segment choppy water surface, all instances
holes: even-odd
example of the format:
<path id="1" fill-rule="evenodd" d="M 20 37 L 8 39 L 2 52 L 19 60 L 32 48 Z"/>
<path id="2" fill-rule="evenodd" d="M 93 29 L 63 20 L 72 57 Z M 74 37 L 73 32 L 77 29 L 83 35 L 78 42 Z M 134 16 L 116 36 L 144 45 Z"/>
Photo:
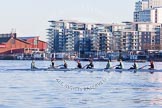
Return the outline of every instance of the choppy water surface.
<path id="1" fill-rule="evenodd" d="M 129 107 L 138 108 L 142 107 L 149 108 L 162 108 L 162 72 L 151 73 L 147 72 L 135 72 L 137 73 L 129 72 L 83 72 L 72 71 L 68 72 L 38 71 L 9 71 L 5 69 L 25 69 L 30 68 L 31 61 L 0 61 L 0 108 L 77 108 L 81 107 L 86 108 L 108 108 L 115 107 L 124 108 Z M 36 61 L 36 67 L 47 67 L 50 65 L 50 61 Z M 106 62 L 95 62 L 95 68 L 101 68 L 106 66 Z M 67 61 L 69 65 L 67 65 L 71 68 L 76 67 L 76 62 L 72 61 Z M 156 64 L 155 68 L 162 69 L 162 63 L 159 62 L 154 64 Z M 125 68 L 129 68 L 133 63 L 125 63 Z M 56 65 L 62 64 L 62 61 L 57 61 Z M 149 63 L 140 63 L 139 67 L 147 64 Z M 112 65 L 116 65 L 117 63 L 113 61 Z M 82 62 L 83 65 L 87 64 L 87 62 Z"/>

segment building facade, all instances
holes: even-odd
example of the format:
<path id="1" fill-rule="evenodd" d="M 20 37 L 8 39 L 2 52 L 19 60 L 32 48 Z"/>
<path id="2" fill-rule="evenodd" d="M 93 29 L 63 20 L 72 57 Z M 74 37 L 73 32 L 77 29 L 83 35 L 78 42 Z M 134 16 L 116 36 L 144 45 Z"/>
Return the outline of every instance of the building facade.
<path id="1" fill-rule="evenodd" d="M 161 47 L 161 43 L 162 45 L 161 40 L 162 36 L 161 34 L 162 30 L 161 32 L 162 25 L 159 23 L 150 23 L 140 22 L 142 23 L 136 22 L 129 22 L 125 24 L 127 25 L 126 26 L 128 25 L 130 28 L 123 31 L 122 39 L 121 44 L 122 42 L 122 50 L 127 51 L 133 50 L 136 51 L 143 50 L 141 51 L 150 50 L 162 50 Z M 131 27 L 130 26 L 131 24 Z M 128 28 L 127 26 L 126 29 L 127 27 Z"/>
<path id="2" fill-rule="evenodd" d="M 4 35 L 0 37 L 0 58 L 11 57 L 17 57 L 21 56 L 22 59 L 26 57 L 24 56 L 28 56 L 30 60 L 33 57 L 37 59 L 37 58 L 40 59 L 44 59 L 45 56 L 44 55 L 46 51 L 47 47 L 47 43 L 43 41 L 39 40 L 39 37 L 15 37 L 17 36 L 12 34 L 10 35 Z"/>
<path id="3" fill-rule="evenodd" d="M 161 7 L 162 5 L 162 0 L 148 0 L 148 4 L 149 8 Z"/>
<path id="4" fill-rule="evenodd" d="M 98 56 L 99 52 L 100 54 L 104 54 L 107 53 L 110 49 L 110 45 L 111 33 L 108 29 L 108 25 L 106 24 L 96 24 L 84 23 L 76 21 L 72 21 L 61 20 L 57 21 L 48 21 L 50 22 L 50 26 L 47 33 L 48 33 L 48 35 L 49 51 L 52 53 L 58 53 L 63 52 L 77 54 L 80 56 L 83 55 L 89 55 Z"/>
<path id="5" fill-rule="evenodd" d="M 19 39 L 29 43 L 30 45 L 30 47 L 27 47 L 29 48 L 25 50 L 29 50 L 30 53 L 38 52 L 43 53 L 46 51 L 47 47 L 47 43 L 39 39 L 39 36 L 27 36 L 25 37 L 16 37 Z"/>
<path id="6" fill-rule="evenodd" d="M 109 24 L 83 23 L 71 21 L 66 21 L 62 20 L 60 21 L 50 21 L 50 28 L 46 30 L 48 30 L 48 37 L 49 41 L 48 42 L 50 46 L 49 47 L 51 53 L 71 53 L 76 54 L 80 57 L 89 57 L 91 56 L 95 57 L 104 56 L 108 53 L 117 52 L 123 51 L 122 52 L 142 51 L 155 50 L 162 50 L 162 25 L 161 23 L 139 22 L 123 22 L 123 24 Z"/>
<path id="7" fill-rule="evenodd" d="M 13 37 L 1 37 L 0 40 L 0 47 L 1 45 L 0 49 L 0 53 L 1 55 L 8 54 L 15 54 L 18 53 L 16 54 L 21 53 L 28 53 L 28 51 L 24 49 L 26 49 L 30 47 L 30 43 L 24 41 Z"/>
<path id="8" fill-rule="evenodd" d="M 162 23 L 162 18 L 161 20 L 162 14 L 162 1 L 160 0 L 144 0 L 136 2 L 135 6 L 134 17 L 134 22 L 143 22 L 158 23 Z"/>

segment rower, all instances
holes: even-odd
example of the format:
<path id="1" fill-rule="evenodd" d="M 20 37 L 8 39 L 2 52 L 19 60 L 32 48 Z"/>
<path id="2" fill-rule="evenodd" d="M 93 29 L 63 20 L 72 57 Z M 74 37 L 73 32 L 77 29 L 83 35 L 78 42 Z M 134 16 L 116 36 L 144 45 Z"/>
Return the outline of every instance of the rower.
<path id="1" fill-rule="evenodd" d="M 120 61 L 119 65 L 117 65 L 116 69 L 123 69 L 124 68 L 121 58 Z"/>
<path id="2" fill-rule="evenodd" d="M 64 61 L 64 65 L 63 65 L 66 70 L 67 68 L 67 64 L 65 60 Z"/>
<path id="3" fill-rule="evenodd" d="M 148 69 L 154 69 L 154 63 L 151 59 L 150 64 L 149 66 L 151 67 Z"/>
<path id="4" fill-rule="evenodd" d="M 31 69 L 36 69 L 34 60 L 32 60 L 31 67 Z"/>
<path id="5" fill-rule="evenodd" d="M 77 68 L 81 69 L 82 67 L 82 66 L 79 60 L 77 61 L 77 65 L 78 63 Z"/>
<path id="6" fill-rule="evenodd" d="M 111 63 L 110 65 L 110 60 L 108 60 L 107 64 L 105 69 L 110 69 Z"/>
<path id="7" fill-rule="evenodd" d="M 51 67 L 54 68 L 55 68 L 54 65 L 54 55 L 52 53 L 51 63 Z"/>
<path id="8" fill-rule="evenodd" d="M 94 68 L 93 61 L 92 60 L 88 61 L 90 62 L 87 66 L 87 68 L 85 69 L 90 69 Z"/>
<path id="9" fill-rule="evenodd" d="M 134 61 L 133 67 L 129 68 L 132 69 L 137 69 L 138 67 L 137 63 Z"/>
<path id="10" fill-rule="evenodd" d="M 60 68 L 58 69 L 67 69 L 67 64 L 65 60 L 64 59 L 64 64 L 62 65 L 55 66 L 58 67 Z"/>

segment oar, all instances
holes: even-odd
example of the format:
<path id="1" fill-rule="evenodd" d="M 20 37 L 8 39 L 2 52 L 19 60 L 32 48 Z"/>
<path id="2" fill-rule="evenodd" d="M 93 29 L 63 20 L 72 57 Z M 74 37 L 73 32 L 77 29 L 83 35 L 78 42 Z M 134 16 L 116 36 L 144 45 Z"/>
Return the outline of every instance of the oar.
<path id="1" fill-rule="evenodd" d="M 56 67 L 65 66 L 63 65 L 59 65 L 57 66 L 53 66 Z"/>
<path id="2" fill-rule="evenodd" d="M 36 67 L 31 67 L 31 69 L 39 69 Z"/>
<path id="3" fill-rule="evenodd" d="M 138 70 L 142 69 L 147 66 L 150 66 L 148 65 L 144 65 L 146 66 L 142 66 L 141 68 L 138 68 Z"/>
<path id="4" fill-rule="evenodd" d="M 133 67 L 131 67 L 127 70 L 133 70 L 134 68 L 134 66 L 132 64 Z"/>
<path id="5" fill-rule="evenodd" d="M 119 65 L 115 65 L 115 66 L 110 67 L 111 70 L 113 68 Z"/>
<path id="6" fill-rule="evenodd" d="M 104 70 L 111 69 L 112 69 L 118 65 L 114 65 L 116 66 L 113 66 L 109 68 L 104 68 Z"/>
<path id="7" fill-rule="evenodd" d="M 90 65 L 88 64 L 82 67 L 83 70 L 86 66 Z"/>
<path id="8" fill-rule="evenodd" d="M 51 64 L 49 68 L 57 68 L 61 66 L 62 66 L 64 65 L 60 65 L 52 67 L 52 66 Z"/>

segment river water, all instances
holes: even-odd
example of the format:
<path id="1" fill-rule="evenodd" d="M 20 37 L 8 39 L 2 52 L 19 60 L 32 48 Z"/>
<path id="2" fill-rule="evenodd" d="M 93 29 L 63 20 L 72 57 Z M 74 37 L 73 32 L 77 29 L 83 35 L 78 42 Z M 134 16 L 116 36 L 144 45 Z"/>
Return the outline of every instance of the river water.
<path id="1" fill-rule="evenodd" d="M 58 71 L 60 72 L 48 71 L 29 71 L 7 70 L 10 69 L 26 69 L 30 68 L 31 61 L 0 61 L 0 108 L 113 108 L 144 108 L 162 108 L 162 72 L 148 73 L 150 72 L 135 72 L 137 73 L 129 72 L 90 72 L 86 71 L 82 72 L 72 71 L 66 72 Z M 46 68 L 50 66 L 50 61 L 36 61 L 36 66 L 42 68 Z M 94 62 L 95 68 L 104 68 L 107 62 Z M 72 68 L 76 68 L 76 62 L 72 61 L 67 61 L 68 67 Z M 162 69 L 162 63 L 157 62 L 155 68 Z M 125 68 L 129 68 L 133 63 L 124 62 Z M 139 68 L 149 63 L 139 63 Z M 57 61 L 55 65 L 59 65 L 63 63 L 62 61 Z M 118 64 L 117 62 L 112 62 L 112 66 Z M 83 66 L 89 62 L 82 62 Z"/>

